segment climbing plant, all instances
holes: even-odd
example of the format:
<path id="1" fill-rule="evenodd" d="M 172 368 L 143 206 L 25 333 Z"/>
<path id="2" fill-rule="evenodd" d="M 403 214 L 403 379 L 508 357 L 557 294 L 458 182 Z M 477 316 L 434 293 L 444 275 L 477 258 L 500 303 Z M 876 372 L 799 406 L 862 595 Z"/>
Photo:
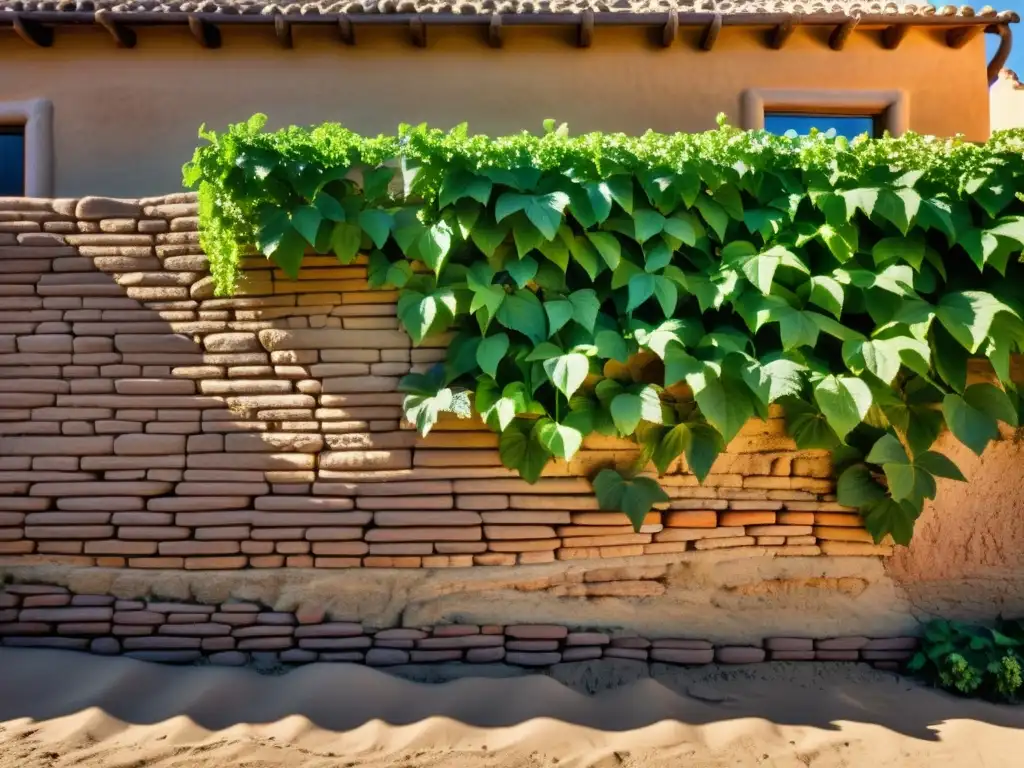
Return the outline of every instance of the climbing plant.
<path id="1" fill-rule="evenodd" d="M 913 135 L 849 141 L 829 136 L 783 137 L 727 127 L 700 134 L 590 134 L 576 137 L 547 120 L 543 134 L 496 138 L 404 126 L 396 137 L 363 138 L 336 124 L 266 133 L 262 115 L 220 133 L 200 131 L 205 142 L 184 169 L 185 185 L 199 189 L 202 238 L 219 292 L 232 291 L 243 255 L 260 252 L 294 278 L 306 252 L 332 253 L 345 265 L 365 254 L 370 285 L 399 290 L 397 315 L 415 345 L 436 334 L 452 333 L 445 365 L 402 379 L 406 415 L 425 436 L 443 412 L 476 413 L 499 435 L 501 461 L 533 483 L 552 459 L 572 459 L 590 434 L 628 437 L 640 447 L 634 472 L 604 469 L 592 480 L 602 508 L 623 510 L 638 527 L 652 505 L 668 498 L 644 468 L 664 473 L 681 461 L 701 482 L 745 422 L 781 405 L 789 433 L 800 448 L 832 450 L 841 502 L 859 508 L 872 535 L 905 543 L 938 478 L 965 479 L 955 464 L 932 447 L 944 426 L 977 455 L 1024 415 L 1019 391 L 1011 379 L 1011 357 L 1024 347 L 1024 199 L 1024 132 L 1005 132 L 982 145 Z M 987 358 L 995 374 L 984 380 L 967 377 L 970 357 Z"/>

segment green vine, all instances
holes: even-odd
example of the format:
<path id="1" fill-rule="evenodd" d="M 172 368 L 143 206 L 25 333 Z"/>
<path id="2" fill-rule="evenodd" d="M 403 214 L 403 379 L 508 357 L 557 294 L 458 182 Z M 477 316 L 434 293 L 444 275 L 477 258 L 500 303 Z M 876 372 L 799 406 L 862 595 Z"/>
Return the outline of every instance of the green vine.
<path id="1" fill-rule="evenodd" d="M 239 258 L 253 247 L 295 277 L 306 252 L 333 253 L 344 264 L 367 252 L 370 285 L 398 288 L 398 316 L 415 344 L 445 331 L 453 334 L 445 365 L 403 378 L 406 416 L 425 435 L 443 412 L 478 413 L 500 436 L 501 461 L 532 483 L 552 459 L 571 459 L 591 433 L 629 437 L 641 447 L 631 476 L 604 469 L 593 481 L 602 508 L 625 511 L 638 527 L 652 505 L 667 498 L 654 481 L 637 475 L 652 463 L 662 475 L 681 458 L 703 482 L 719 453 L 751 417 L 766 418 L 770 404 L 782 405 L 790 434 L 801 449 L 831 449 L 838 473 L 838 500 L 860 509 L 874 538 L 908 542 L 925 500 L 935 498 L 937 478 L 965 479 L 948 457 L 930 449 L 945 426 L 977 455 L 1000 436 L 1000 422 L 1017 427 L 1024 409 L 1010 374 L 1011 356 L 1024 349 L 1024 199 L 1024 132 L 1002 132 L 983 145 L 914 135 L 849 142 L 828 136 L 782 137 L 727 127 L 701 134 L 590 134 L 574 138 L 547 120 L 544 135 L 469 136 L 464 125 L 451 132 L 404 126 L 396 137 L 365 139 L 335 124 L 265 133 L 258 116 L 223 133 L 200 131 L 206 141 L 183 171 L 186 186 L 199 188 L 202 237 L 219 293 L 230 293 L 239 277 Z M 996 375 L 989 381 L 968 383 L 970 357 L 987 357 Z"/>

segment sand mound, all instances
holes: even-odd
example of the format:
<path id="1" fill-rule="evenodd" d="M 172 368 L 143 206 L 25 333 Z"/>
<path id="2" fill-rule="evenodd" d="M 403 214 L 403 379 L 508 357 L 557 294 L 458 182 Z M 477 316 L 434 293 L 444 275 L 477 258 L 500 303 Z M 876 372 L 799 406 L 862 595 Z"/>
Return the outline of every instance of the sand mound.
<path id="1" fill-rule="evenodd" d="M 1024 745 L 1024 710 L 963 701 L 861 665 L 767 664 L 733 668 L 675 669 L 634 664 L 566 664 L 547 675 L 508 676 L 509 669 L 405 669 L 406 678 L 457 679 L 429 684 L 354 665 L 310 665 L 282 675 L 261 675 L 250 669 L 170 668 L 122 658 L 101 658 L 56 651 L 0 649 L 0 768 L 135 768 L 294 767 L 511 768 L 515 766 L 675 767 L 682 766 L 902 766 L 998 767 L 1015 765 Z"/>

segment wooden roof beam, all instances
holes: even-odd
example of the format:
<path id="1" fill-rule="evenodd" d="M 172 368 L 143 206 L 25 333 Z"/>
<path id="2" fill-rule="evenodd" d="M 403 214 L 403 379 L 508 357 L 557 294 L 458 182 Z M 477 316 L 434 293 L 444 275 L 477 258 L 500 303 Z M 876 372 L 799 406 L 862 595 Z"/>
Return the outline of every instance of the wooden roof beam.
<path id="1" fill-rule="evenodd" d="M 356 43 L 354 26 L 351 20 L 347 14 L 343 14 L 339 16 L 337 23 L 339 38 L 343 44 L 351 46 Z"/>
<path id="2" fill-rule="evenodd" d="M 101 9 L 95 12 L 95 20 L 97 24 L 105 29 L 112 37 L 115 41 L 118 47 L 127 49 L 134 48 L 137 42 L 137 36 L 134 30 L 123 23 L 112 18 L 110 11 Z"/>
<path id="3" fill-rule="evenodd" d="M 222 43 L 221 33 L 219 27 L 212 23 L 195 15 L 188 16 L 188 24 L 190 32 L 201 47 L 208 49 L 216 49 L 221 47 Z"/>
<path id="4" fill-rule="evenodd" d="M 275 35 L 280 46 L 287 49 L 292 49 L 294 44 L 292 33 L 292 26 L 290 21 L 280 15 L 274 16 Z"/>
<path id="5" fill-rule="evenodd" d="M 54 29 L 46 26 L 15 13 L 12 19 L 13 28 L 18 36 L 31 45 L 45 48 L 52 47 L 54 42 Z"/>
<path id="6" fill-rule="evenodd" d="M 679 15 L 677 9 L 671 9 L 668 13 L 668 18 L 662 32 L 662 45 L 667 48 L 671 46 L 678 37 L 679 29 Z"/>
<path id="7" fill-rule="evenodd" d="M 701 38 L 700 45 L 701 50 L 708 51 L 712 50 L 719 36 L 722 27 L 723 19 L 721 14 L 716 13 L 712 21 L 708 24 L 703 33 Z"/>
<path id="8" fill-rule="evenodd" d="M 594 11 L 587 9 L 581 13 L 577 36 L 577 45 L 581 48 L 587 48 L 591 47 L 593 41 L 595 20 Z"/>
<path id="9" fill-rule="evenodd" d="M 497 13 L 492 15 L 488 27 L 487 38 L 489 46 L 493 48 L 502 48 L 504 40 L 504 32 L 502 24 L 502 18 L 501 14 Z"/>
<path id="10" fill-rule="evenodd" d="M 856 17 L 844 22 L 836 27 L 831 34 L 829 40 L 829 47 L 835 51 L 842 51 L 859 22 Z"/>
<path id="11" fill-rule="evenodd" d="M 797 23 L 796 19 L 791 16 L 784 21 L 776 26 L 769 32 L 768 39 L 768 44 L 771 49 L 777 50 L 781 50 L 795 31 Z"/>
<path id="12" fill-rule="evenodd" d="M 982 26 L 973 25 L 971 26 L 954 28 L 948 31 L 946 35 L 946 42 L 948 46 L 955 49 L 959 49 L 964 47 L 983 31 Z"/>
<path id="13" fill-rule="evenodd" d="M 907 25 L 893 25 L 884 29 L 882 33 L 882 41 L 884 49 L 893 50 L 898 48 L 909 32 L 910 27 Z"/>

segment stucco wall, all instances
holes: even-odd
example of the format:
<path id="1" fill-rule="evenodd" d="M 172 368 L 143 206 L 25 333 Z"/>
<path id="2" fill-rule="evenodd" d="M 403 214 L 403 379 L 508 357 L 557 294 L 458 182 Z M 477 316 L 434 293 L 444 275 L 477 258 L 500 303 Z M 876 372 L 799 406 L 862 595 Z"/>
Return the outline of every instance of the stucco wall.
<path id="1" fill-rule="evenodd" d="M 826 28 L 798 30 L 780 52 L 765 47 L 763 30 L 725 29 L 711 53 L 695 49 L 696 30 L 682 33 L 682 40 L 667 50 L 651 43 L 651 30 L 600 28 L 590 49 L 576 48 L 570 30 L 509 30 L 503 50 L 487 48 L 482 32 L 430 28 L 427 50 L 413 48 L 402 29 L 358 29 L 358 45 L 346 48 L 329 29 L 295 28 L 295 49 L 280 49 L 269 27 L 257 29 L 226 28 L 222 50 L 202 50 L 184 29 L 140 30 L 137 49 L 118 50 L 107 34 L 97 29 L 59 29 L 53 49 L 33 49 L 0 29 L 0 101 L 50 98 L 55 109 L 56 196 L 140 196 L 179 187 L 181 164 L 191 156 L 200 123 L 219 128 L 260 111 L 269 114 L 272 126 L 338 120 L 363 133 L 391 132 L 401 122 L 427 122 L 445 128 L 467 120 L 472 130 L 490 133 L 536 130 L 548 116 L 567 121 L 573 131 L 697 131 L 712 128 L 720 111 L 739 124 L 741 93 L 748 88 L 903 90 L 909 99 L 909 128 L 936 136 L 963 133 L 971 140 L 987 139 L 989 115 L 983 36 L 957 51 L 944 45 L 942 32 L 914 28 L 896 51 L 884 50 L 877 31 L 855 32 L 843 53 L 828 49 Z"/>
<path id="2" fill-rule="evenodd" d="M 998 130 L 1024 127 L 1024 89 L 1016 74 L 1007 70 L 1003 70 L 998 80 L 992 87 L 990 96 L 991 126 L 992 131 Z"/>

